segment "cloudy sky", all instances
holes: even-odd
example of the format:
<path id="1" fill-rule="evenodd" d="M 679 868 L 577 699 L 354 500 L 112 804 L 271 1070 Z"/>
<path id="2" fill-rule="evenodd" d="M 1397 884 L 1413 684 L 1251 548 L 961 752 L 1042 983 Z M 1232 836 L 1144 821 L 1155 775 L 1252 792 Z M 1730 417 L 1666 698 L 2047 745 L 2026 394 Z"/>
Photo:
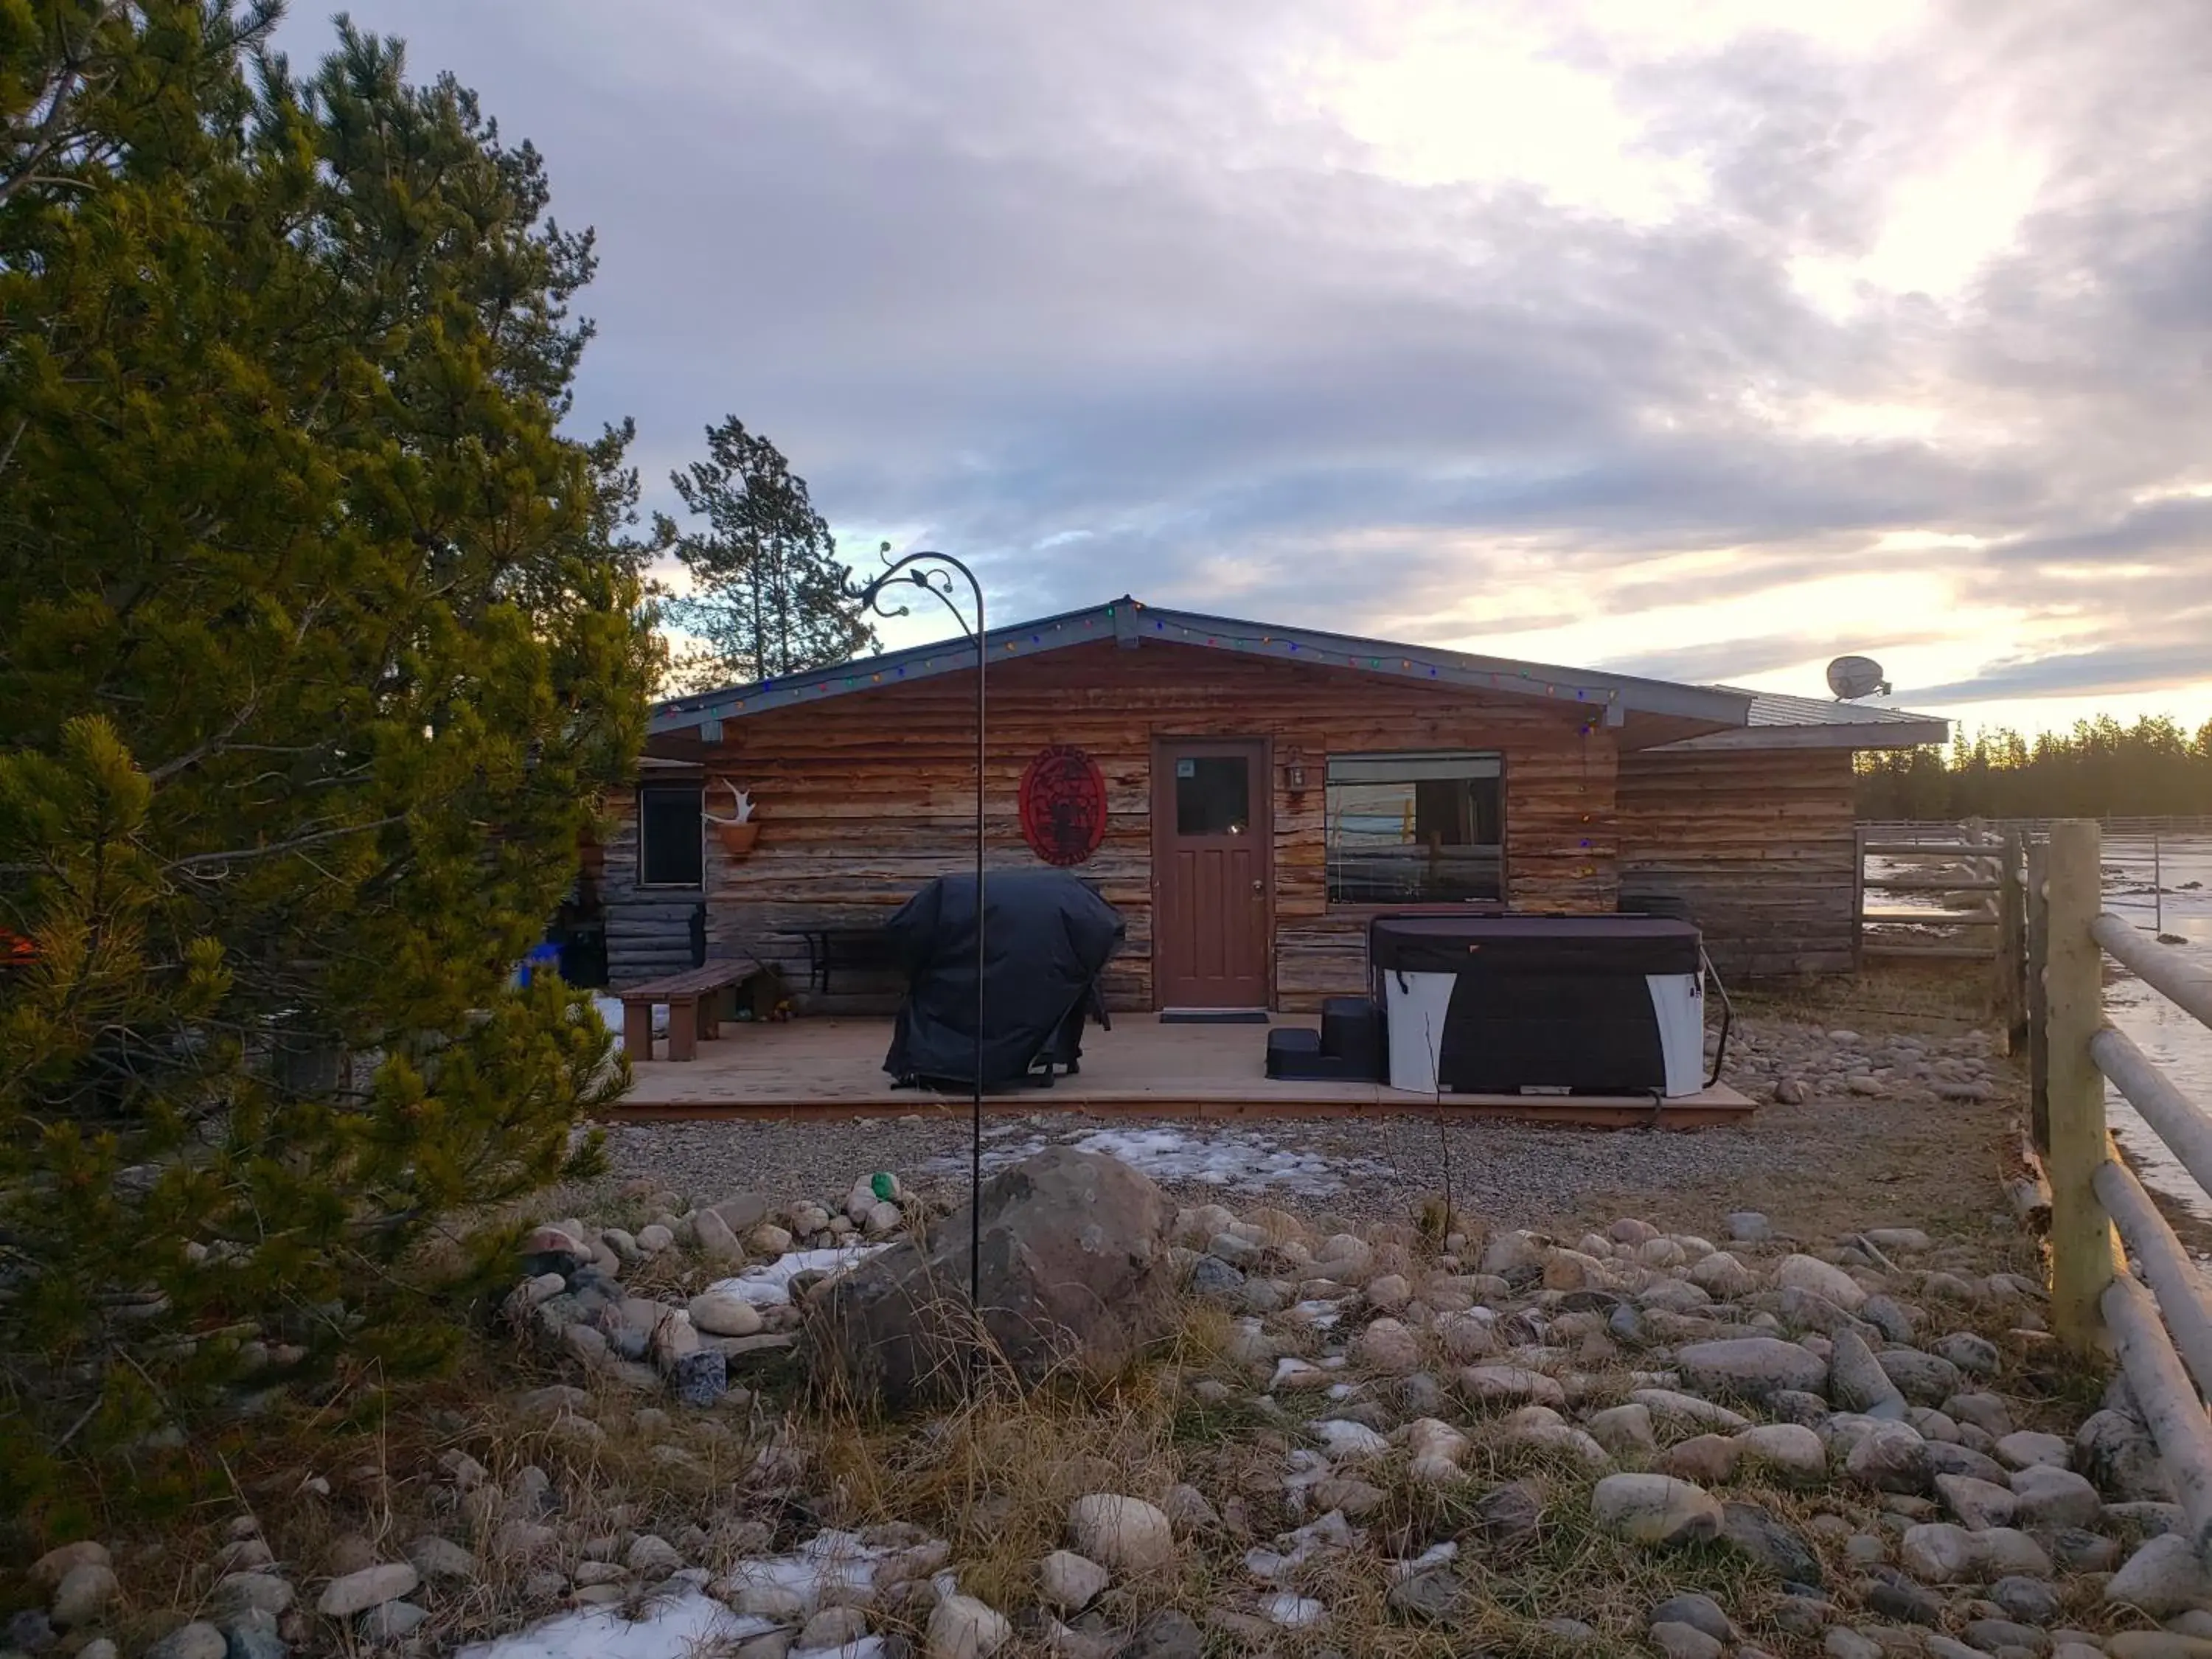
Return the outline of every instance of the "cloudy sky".
<path id="1" fill-rule="evenodd" d="M 692 457 L 705 424 L 733 411 L 783 447 L 849 550 L 933 544 L 979 560 L 1004 618 L 1117 595 L 1485 651 L 1818 694 L 1825 660 L 1844 650 L 1879 655 L 1906 706 L 2036 728 L 2099 709 L 2212 719 L 2212 35 L 2202 0 L 1133 0 L 1085 7 L 976 0 L 359 0 L 356 21 L 407 40 L 417 76 L 450 68 L 549 157 L 561 220 L 598 228 L 603 257 L 577 424 L 634 415 L 648 479 Z M 301 59 L 329 39 L 322 9 L 298 0 L 284 42 Z"/>

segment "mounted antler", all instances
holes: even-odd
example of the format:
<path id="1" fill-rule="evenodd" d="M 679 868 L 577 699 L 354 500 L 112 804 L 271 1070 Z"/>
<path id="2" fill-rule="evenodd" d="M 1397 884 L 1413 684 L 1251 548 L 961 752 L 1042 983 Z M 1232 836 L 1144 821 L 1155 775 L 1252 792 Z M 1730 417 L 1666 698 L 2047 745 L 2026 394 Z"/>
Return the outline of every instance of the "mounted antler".
<path id="1" fill-rule="evenodd" d="M 702 810 L 702 816 L 707 822 L 718 824 L 736 824 L 750 823 L 753 809 L 749 793 L 737 788 L 733 782 L 726 778 L 719 781 L 732 796 L 734 809 L 733 816 L 721 817 Z"/>

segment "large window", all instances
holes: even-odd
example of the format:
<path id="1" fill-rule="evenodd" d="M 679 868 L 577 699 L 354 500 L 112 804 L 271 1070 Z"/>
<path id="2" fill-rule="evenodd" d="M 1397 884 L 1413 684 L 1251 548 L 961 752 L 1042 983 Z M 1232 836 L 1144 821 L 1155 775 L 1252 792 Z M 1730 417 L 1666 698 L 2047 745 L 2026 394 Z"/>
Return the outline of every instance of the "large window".
<path id="1" fill-rule="evenodd" d="M 654 784 L 641 786 L 638 792 L 639 851 L 639 882 L 641 885 L 698 888 L 702 885 L 703 856 L 702 789 L 698 784 Z"/>
<path id="2" fill-rule="evenodd" d="M 1448 902 L 1502 898 L 1502 763 L 1494 753 L 1437 750 L 1331 756 L 1326 775 L 1327 869 L 1329 901 L 1351 903 Z"/>

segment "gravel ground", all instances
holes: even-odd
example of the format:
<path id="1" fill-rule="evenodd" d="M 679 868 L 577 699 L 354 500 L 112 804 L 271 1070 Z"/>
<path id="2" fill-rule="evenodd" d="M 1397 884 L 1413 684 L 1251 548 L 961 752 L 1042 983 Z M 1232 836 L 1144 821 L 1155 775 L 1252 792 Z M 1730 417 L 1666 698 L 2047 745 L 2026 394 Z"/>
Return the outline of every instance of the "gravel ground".
<path id="1" fill-rule="evenodd" d="M 1582 1131 L 1485 1121 L 1440 1126 L 1432 1114 L 1356 1120 L 1186 1120 L 986 1112 L 986 1170 L 1056 1141 L 1086 1141 L 1138 1161 L 1182 1203 L 1267 1201 L 1312 1218 L 1409 1216 L 1449 1181 L 1455 1208 L 1492 1227 L 1567 1226 L 1637 1212 L 1666 1228 L 1715 1228 L 1729 1209 L 1756 1207 L 1808 1236 L 1832 1225 L 1966 1224 L 2000 1212 L 2008 1122 L 2021 1111 L 2021 1078 L 1978 1032 L 1881 1036 L 1753 1017 L 1729 1077 L 1756 1098 L 1771 1102 L 1784 1080 L 1802 1080 L 1805 1102 L 1765 1104 L 1744 1127 L 1697 1131 Z M 891 1117 L 802 1121 L 676 1121 L 616 1127 L 609 1134 L 614 1183 L 646 1181 L 705 1204 L 744 1190 L 782 1198 L 841 1198 L 858 1174 L 889 1169 L 920 1191 L 952 1201 L 966 1189 L 969 1124 L 963 1105 Z"/>

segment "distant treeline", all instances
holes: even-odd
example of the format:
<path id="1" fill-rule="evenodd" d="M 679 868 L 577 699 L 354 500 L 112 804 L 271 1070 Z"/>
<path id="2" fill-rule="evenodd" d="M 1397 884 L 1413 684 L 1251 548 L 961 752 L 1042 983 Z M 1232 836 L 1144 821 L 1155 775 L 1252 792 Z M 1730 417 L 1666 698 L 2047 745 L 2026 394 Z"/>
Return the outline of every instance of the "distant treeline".
<path id="1" fill-rule="evenodd" d="M 1948 750 L 1932 745 L 1910 750 L 1863 754 L 1859 758 L 1858 817 L 1877 821 L 2212 814 L 2212 721 L 2192 733 L 2170 717 L 2145 717 L 2127 726 L 2105 717 L 2077 722 L 2069 732 L 2047 732 L 2029 738 L 2005 727 L 1959 732 Z"/>

